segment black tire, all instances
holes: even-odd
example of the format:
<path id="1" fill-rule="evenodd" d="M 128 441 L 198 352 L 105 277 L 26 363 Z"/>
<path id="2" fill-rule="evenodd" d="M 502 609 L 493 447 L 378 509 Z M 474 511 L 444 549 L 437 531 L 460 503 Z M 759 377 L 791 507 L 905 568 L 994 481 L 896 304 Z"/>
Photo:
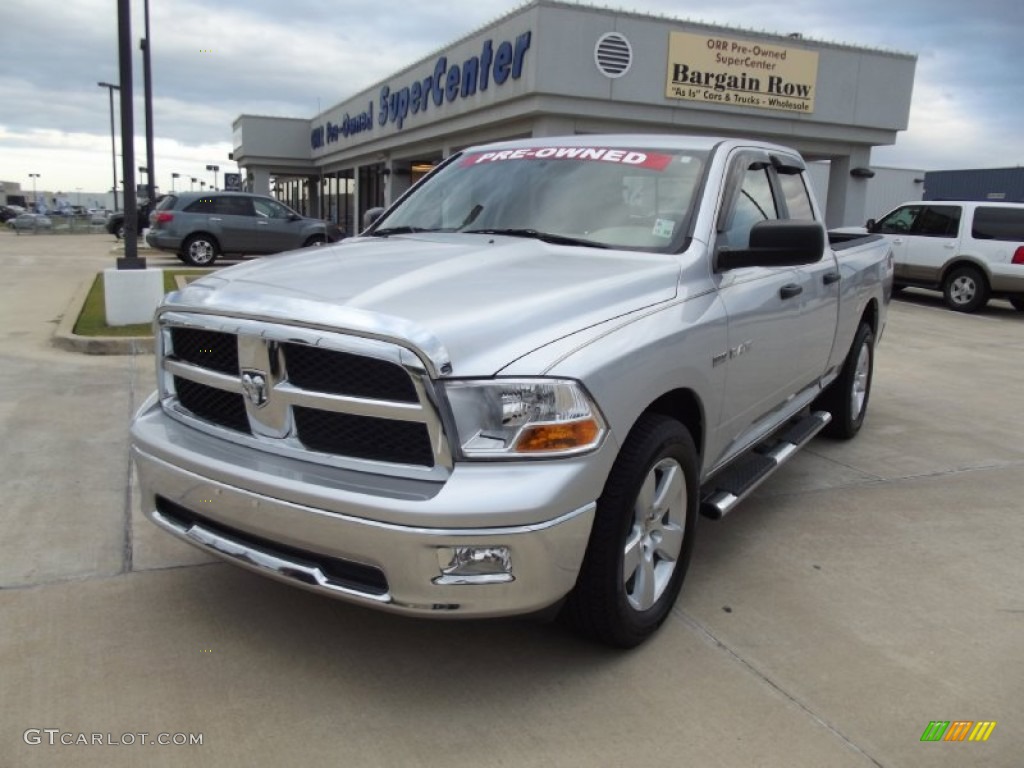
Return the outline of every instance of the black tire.
<path id="1" fill-rule="evenodd" d="M 699 495 L 697 454 L 691 435 L 679 422 L 658 414 L 644 414 L 635 425 L 616 460 L 597 505 L 593 527 L 578 580 L 563 609 L 562 616 L 577 632 L 613 647 L 633 648 L 655 632 L 667 617 L 676 600 L 692 555 Z"/>
<path id="2" fill-rule="evenodd" d="M 1013 296 L 1008 299 L 1010 304 L 1018 311 L 1024 312 L 1024 296 Z"/>
<path id="3" fill-rule="evenodd" d="M 211 266 L 220 255 L 219 246 L 215 238 L 204 234 L 197 234 L 189 237 L 182 246 L 181 257 L 186 264 L 197 267 Z"/>
<path id="4" fill-rule="evenodd" d="M 815 407 L 827 410 L 833 419 L 822 431 L 824 435 L 840 439 L 852 439 L 860 430 L 867 411 L 873 373 L 874 353 L 874 336 L 870 326 L 861 322 L 839 376 L 820 397 Z"/>
<path id="5" fill-rule="evenodd" d="M 907 286 L 905 284 L 893 283 L 892 290 L 892 295 L 895 296 L 903 292 Z"/>
<path id="6" fill-rule="evenodd" d="M 123 240 L 125 233 L 125 228 L 123 222 L 118 224 L 114 227 L 112 232 L 117 240 Z"/>
<path id="7" fill-rule="evenodd" d="M 327 239 L 322 235 L 313 235 L 307 239 L 303 245 L 303 247 L 316 247 L 324 245 Z"/>
<path id="8" fill-rule="evenodd" d="M 950 271 L 943 282 L 943 293 L 946 305 L 954 311 L 967 312 L 975 312 L 987 304 L 989 297 L 989 287 L 985 276 L 978 268 L 971 266 L 960 266 Z"/>

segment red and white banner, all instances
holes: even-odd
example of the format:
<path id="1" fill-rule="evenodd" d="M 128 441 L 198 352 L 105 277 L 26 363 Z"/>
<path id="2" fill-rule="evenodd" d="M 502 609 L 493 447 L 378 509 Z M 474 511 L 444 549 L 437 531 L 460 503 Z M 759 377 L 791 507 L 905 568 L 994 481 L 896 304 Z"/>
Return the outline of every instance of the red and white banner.
<path id="1" fill-rule="evenodd" d="M 461 160 L 460 164 L 464 166 L 519 160 L 548 159 L 564 159 L 582 161 L 594 161 L 615 163 L 656 170 L 663 171 L 673 159 L 673 155 L 657 154 L 642 151 L 593 147 L 538 147 L 469 154 Z"/>

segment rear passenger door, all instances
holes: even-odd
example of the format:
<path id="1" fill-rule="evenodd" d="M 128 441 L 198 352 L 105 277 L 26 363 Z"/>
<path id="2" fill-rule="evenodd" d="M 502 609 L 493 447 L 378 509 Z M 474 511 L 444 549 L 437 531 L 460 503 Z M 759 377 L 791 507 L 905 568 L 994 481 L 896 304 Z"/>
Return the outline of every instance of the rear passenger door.
<path id="1" fill-rule="evenodd" d="M 210 217 L 211 223 L 219 229 L 217 236 L 223 252 L 230 253 L 254 253 L 256 244 L 255 214 L 250 197 L 235 195 L 220 195 L 214 198 L 214 209 Z"/>

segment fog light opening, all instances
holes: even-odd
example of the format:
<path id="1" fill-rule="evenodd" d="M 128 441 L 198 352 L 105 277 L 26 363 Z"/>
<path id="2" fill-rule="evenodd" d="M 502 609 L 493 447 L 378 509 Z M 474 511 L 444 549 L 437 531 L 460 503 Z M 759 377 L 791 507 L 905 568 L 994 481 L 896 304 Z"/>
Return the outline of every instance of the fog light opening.
<path id="1" fill-rule="evenodd" d="M 510 547 L 504 546 L 477 545 L 459 545 L 461 546 L 438 548 L 438 561 L 441 575 L 433 579 L 433 583 L 440 585 L 483 584 L 509 583 L 514 579 Z"/>

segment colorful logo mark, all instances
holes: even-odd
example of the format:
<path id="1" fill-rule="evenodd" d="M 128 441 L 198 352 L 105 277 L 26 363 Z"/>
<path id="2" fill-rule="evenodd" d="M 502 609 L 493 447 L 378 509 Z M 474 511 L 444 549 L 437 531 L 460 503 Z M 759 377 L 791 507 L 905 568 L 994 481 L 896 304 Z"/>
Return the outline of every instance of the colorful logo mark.
<path id="1" fill-rule="evenodd" d="M 974 741 L 983 742 L 988 740 L 997 724 L 996 721 L 930 721 L 919 741 L 926 742 L 946 741 L 951 742 Z"/>

